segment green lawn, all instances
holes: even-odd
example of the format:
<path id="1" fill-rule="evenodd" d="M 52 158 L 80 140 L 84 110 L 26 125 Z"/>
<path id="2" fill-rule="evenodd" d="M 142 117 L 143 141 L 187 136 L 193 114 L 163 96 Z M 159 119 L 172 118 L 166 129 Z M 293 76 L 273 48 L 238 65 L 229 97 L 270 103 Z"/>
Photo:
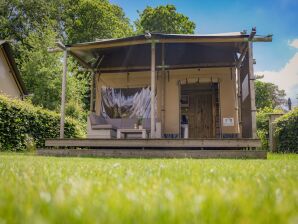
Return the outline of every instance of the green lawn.
<path id="1" fill-rule="evenodd" d="M 20 154 L 8 153 L 0 153 L 0 223 L 148 223 L 152 224 L 161 223 L 298 223 L 298 155 L 269 155 L 269 160 L 231 160 L 213 159 L 207 160 L 185 159 L 110 159 L 88 158 L 51 158 Z"/>

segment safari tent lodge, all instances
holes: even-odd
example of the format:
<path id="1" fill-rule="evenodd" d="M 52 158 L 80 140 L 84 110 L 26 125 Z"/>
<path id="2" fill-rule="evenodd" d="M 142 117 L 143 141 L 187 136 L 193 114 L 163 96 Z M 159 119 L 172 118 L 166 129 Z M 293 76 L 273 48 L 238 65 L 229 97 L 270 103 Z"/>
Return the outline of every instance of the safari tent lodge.
<path id="1" fill-rule="evenodd" d="M 87 139 L 63 139 L 63 128 L 61 132 L 61 139 L 52 139 L 47 141 L 47 146 L 73 146 L 108 147 L 175 148 L 179 147 L 202 148 L 252 148 L 261 146 L 256 134 L 256 116 L 254 83 L 255 77 L 254 73 L 253 42 L 272 42 L 272 35 L 260 36 L 256 34 L 256 30 L 252 29 L 250 33 L 245 32 L 204 35 L 190 35 L 151 33 L 124 38 L 98 40 L 94 42 L 81 43 L 64 46 L 60 42 L 59 48 L 64 51 L 65 74 L 68 54 L 76 58 L 84 69 L 92 73 L 90 104 L 90 114 L 88 118 Z M 62 113 L 64 113 L 65 85 L 62 100 Z M 63 115 L 60 127 L 63 127 Z M 67 82 L 65 75 L 63 85 Z"/>

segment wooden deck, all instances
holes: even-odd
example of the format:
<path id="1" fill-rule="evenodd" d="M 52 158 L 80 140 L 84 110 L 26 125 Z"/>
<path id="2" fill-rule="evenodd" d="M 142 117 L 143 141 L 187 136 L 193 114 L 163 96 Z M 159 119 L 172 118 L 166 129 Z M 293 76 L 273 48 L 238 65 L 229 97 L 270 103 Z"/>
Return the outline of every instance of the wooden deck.
<path id="1" fill-rule="evenodd" d="M 70 157 L 98 157 L 121 158 L 195 158 L 199 159 L 216 158 L 244 159 L 267 159 L 267 152 L 258 150 L 185 150 L 153 149 L 155 150 L 149 149 L 142 150 L 138 149 L 39 149 L 37 151 L 37 155 L 45 156 Z"/>
<path id="2" fill-rule="evenodd" d="M 188 148 L 199 149 L 210 149 L 208 148 L 216 149 L 227 148 L 231 149 L 248 148 L 256 148 L 261 146 L 260 140 L 256 139 L 48 139 L 44 142 L 46 147 L 70 147 L 103 148 L 139 148 L 143 149 L 148 148 L 175 148 L 184 149 Z"/>
<path id="3" fill-rule="evenodd" d="M 37 155 L 50 156 L 61 156 L 102 157 L 125 158 L 222 158 L 267 159 L 267 152 L 259 150 L 246 150 L 249 149 L 260 147 L 260 141 L 256 139 L 47 139 L 45 143 L 46 148 L 37 150 Z"/>

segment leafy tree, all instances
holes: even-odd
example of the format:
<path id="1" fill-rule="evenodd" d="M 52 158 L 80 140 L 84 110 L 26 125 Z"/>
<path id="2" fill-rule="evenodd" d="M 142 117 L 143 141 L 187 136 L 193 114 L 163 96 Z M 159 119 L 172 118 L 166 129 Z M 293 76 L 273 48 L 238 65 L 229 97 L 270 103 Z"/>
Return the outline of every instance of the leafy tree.
<path id="1" fill-rule="evenodd" d="M 269 146 L 268 138 L 269 136 L 269 113 L 283 113 L 282 106 L 285 105 L 286 101 L 285 97 L 286 95 L 284 90 L 280 90 L 277 85 L 267 82 L 263 82 L 258 79 L 255 83 L 255 99 L 257 109 L 258 109 L 256 118 L 257 120 L 257 134 L 260 139 L 262 144 L 262 148 L 268 150 Z M 262 78 L 262 75 L 256 78 Z"/>
<path id="2" fill-rule="evenodd" d="M 39 105 L 52 110 L 60 110 L 61 77 L 62 73 L 61 54 L 49 54 L 46 48 L 55 46 L 55 42 L 58 38 L 67 44 L 77 42 L 93 41 L 97 38 L 106 38 L 123 37 L 132 34 L 132 27 L 121 8 L 112 4 L 107 0 L 0 0 L 0 39 L 8 39 L 15 40 L 15 56 L 20 70 L 26 86 L 33 95 L 31 99 L 35 105 Z M 67 95 L 68 105 L 67 103 L 66 113 L 78 118 L 82 118 L 81 112 L 88 109 L 89 100 L 88 98 L 90 79 L 90 74 L 79 72 L 77 62 L 69 56 Z"/>
<path id="3" fill-rule="evenodd" d="M 78 70 L 78 66 L 76 60 L 69 56 L 68 61 L 68 71 L 69 69 L 67 80 L 67 99 L 66 110 L 65 112 L 67 116 L 74 117 L 82 121 L 86 121 L 87 113 L 90 107 L 90 99 L 89 95 L 90 90 L 91 76 L 89 72 L 83 72 Z M 59 104 L 60 107 L 60 101 Z"/>
<path id="4" fill-rule="evenodd" d="M 173 5 L 167 5 L 163 6 L 159 6 L 155 8 L 149 7 L 145 8 L 142 12 L 139 12 L 139 19 L 135 21 L 136 28 L 138 33 L 144 33 L 145 31 L 156 32 L 166 33 L 187 34 L 193 34 L 196 27 L 194 22 L 190 21 L 188 17 L 176 11 L 176 7 Z"/>
<path id="5" fill-rule="evenodd" d="M 118 6 L 110 4 L 107 0 L 96 0 L 98 1 L 90 0 L 74 0 L 66 10 L 61 13 L 61 17 L 64 22 L 64 30 L 67 35 L 67 43 L 73 43 L 89 41 L 94 41 L 97 37 L 98 39 L 109 38 L 115 38 L 128 36 L 132 34 L 132 28 L 122 9 Z"/>
<path id="6" fill-rule="evenodd" d="M 57 38 L 63 39 L 64 43 L 70 43 L 88 41 L 92 41 L 96 38 L 104 38 L 123 37 L 132 34 L 132 27 L 129 23 L 129 21 L 125 16 L 123 10 L 118 6 L 111 4 L 106 0 L 28 0 L 24 1 L 20 0 L 0 0 L 0 39 L 11 39 L 19 41 L 23 44 L 28 45 L 24 40 L 32 32 L 39 30 L 41 27 L 54 29 L 57 34 Z"/>
<path id="7" fill-rule="evenodd" d="M 286 101 L 285 97 L 286 95 L 284 90 L 280 90 L 277 85 L 267 82 L 263 82 L 258 80 L 255 82 L 256 100 L 256 105 L 257 109 L 261 109 L 266 107 L 273 108 L 277 108 L 281 107 L 285 105 Z"/>
<path id="8" fill-rule="evenodd" d="M 24 40 L 28 37 L 31 32 L 35 32 L 39 30 L 43 27 L 45 28 L 50 25 L 53 27 L 54 24 L 57 24 L 56 19 L 53 19 L 53 13 L 56 9 L 54 1 L 39 0 L 28 0 L 24 1 L 18 0 L 0 0 L 0 39 L 9 39 L 14 40 L 28 47 L 33 47 L 28 44 Z"/>
<path id="9" fill-rule="evenodd" d="M 57 109 L 60 101 L 61 87 L 61 83 L 62 67 L 59 58 L 62 54 L 49 54 L 46 47 L 55 45 L 55 39 L 56 33 L 49 29 L 45 29 L 43 30 L 37 30 L 37 32 L 32 32 L 23 40 L 33 47 L 29 48 L 25 45 L 20 45 L 18 49 L 21 56 L 17 60 L 23 79 L 29 92 L 33 94 L 31 98 L 33 104 L 42 106 L 49 109 L 53 110 Z"/>

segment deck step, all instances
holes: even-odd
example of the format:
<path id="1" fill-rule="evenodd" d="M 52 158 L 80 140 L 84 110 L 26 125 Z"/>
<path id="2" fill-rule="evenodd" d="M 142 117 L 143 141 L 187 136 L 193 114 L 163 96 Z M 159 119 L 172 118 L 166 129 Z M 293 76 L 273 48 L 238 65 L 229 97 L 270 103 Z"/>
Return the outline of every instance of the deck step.
<path id="1" fill-rule="evenodd" d="M 45 144 L 46 147 L 80 147 L 93 148 L 91 147 L 100 148 L 98 147 L 107 148 L 112 148 L 110 147 L 119 148 L 136 148 L 134 147 L 143 148 L 195 148 L 199 149 L 206 148 L 231 148 L 253 148 L 260 147 L 261 143 L 259 139 L 92 139 L 46 139 Z"/>
<path id="2" fill-rule="evenodd" d="M 139 149 L 37 149 L 37 155 L 46 156 L 69 157 L 98 157 L 121 158 L 196 158 L 200 159 L 213 158 L 220 158 L 243 159 L 267 159 L 267 152 L 262 150 L 180 150 L 158 149 L 147 149 L 143 150 Z"/>

